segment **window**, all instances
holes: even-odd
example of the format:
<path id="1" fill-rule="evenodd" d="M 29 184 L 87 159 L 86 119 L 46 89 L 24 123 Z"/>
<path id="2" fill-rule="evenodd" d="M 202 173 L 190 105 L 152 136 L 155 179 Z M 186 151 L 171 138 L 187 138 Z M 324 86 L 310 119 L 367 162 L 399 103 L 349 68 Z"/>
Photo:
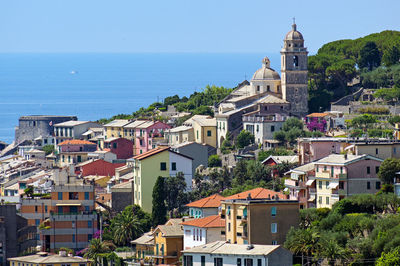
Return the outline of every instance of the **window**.
<path id="1" fill-rule="evenodd" d="M 197 129 L 196 134 L 196 138 L 199 139 L 199 131 Z"/>
<path id="2" fill-rule="evenodd" d="M 335 167 L 331 166 L 331 177 L 335 176 L 334 175 L 334 168 Z"/>
<path id="3" fill-rule="evenodd" d="M 76 238 L 75 240 L 75 234 L 73 234 L 72 237 L 72 242 L 75 242 Z"/>
<path id="4" fill-rule="evenodd" d="M 92 221 L 89 220 L 88 223 L 88 228 L 92 228 L 93 226 Z"/>
<path id="5" fill-rule="evenodd" d="M 75 221 L 70 222 L 72 223 L 71 228 L 76 228 L 76 224 Z"/>
<path id="6" fill-rule="evenodd" d="M 271 126 L 271 132 L 274 132 L 275 130 L 275 126 Z"/>
<path id="7" fill-rule="evenodd" d="M 89 192 L 85 192 L 84 195 L 85 200 L 89 200 Z"/>
<path id="8" fill-rule="evenodd" d="M 167 168 L 166 162 L 161 162 L 160 165 L 160 170 L 164 171 L 168 169 Z"/>
<path id="9" fill-rule="evenodd" d="M 370 183 L 371 182 L 367 181 L 367 188 L 369 191 L 370 187 Z"/>
<path id="10" fill-rule="evenodd" d="M 378 174 L 379 170 L 379 166 L 376 166 L 375 169 L 376 174 Z"/>
<path id="11" fill-rule="evenodd" d="M 277 233 L 277 223 L 271 223 L 271 233 Z"/>
<path id="12" fill-rule="evenodd" d="M 297 57 L 296 54 L 293 58 L 293 65 L 294 67 L 298 67 L 299 63 L 298 55 Z"/>
<path id="13" fill-rule="evenodd" d="M 176 162 L 172 162 L 171 165 L 171 169 L 172 171 L 176 171 Z"/>
<path id="14" fill-rule="evenodd" d="M 244 266 L 253 266 L 253 259 L 245 258 L 244 261 Z"/>
<path id="15" fill-rule="evenodd" d="M 272 240 L 272 243 L 270 244 L 274 245 L 278 245 L 278 244 L 276 240 Z"/>
<path id="16" fill-rule="evenodd" d="M 393 148 L 393 153 L 396 154 L 396 147 Z"/>
<path id="17" fill-rule="evenodd" d="M 228 232 L 232 231 L 231 230 L 231 223 L 228 223 Z"/>
<path id="18" fill-rule="evenodd" d="M 212 136 L 212 134 L 211 130 L 207 130 L 207 136 L 210 137 Z"/>
<path id="19" fill-rule="evenodd" d="M 40 225 L 40 219 L 35 219 L 35 225 L 38 226 Z"/>
<path id="20" fill-rule="evenodd" d="M 257 259 L 257 266 L 262 266 L 262 259 Z"/>
<path id="21" fill-rule="evenodd" d="M 270 85 L 267 85 L 267 90 L 269 93 L 270 89 Z"/>
<path id="22" fill-rule="evenodd" d="M 343 174 L 343 167 L 340 167 L 340 174 Z"/>
<path id="23" fill-rule="evenodd" d="M 343 181 L 339 181 L 339 189 L 344 189 L 344 182 Z"/>
<path id="24" fill-rule="evenodd" d="M 380 189 L 381 187 L 381 183 L 382 182 L 378 181 L 376 183 L 376 189 Z"/>
<path id="25" fill-rule="evenodd" d="M 184 266 L 193 266 L 193 256 L 184 256 Z"/>
<path id="26" fill-rule="evenodd" d="M 237 266 L 241 266 L 241 262 L 242 262 L 241 258 L 237 258 Z"/>
<path id="27" fill-rule="evenodd" d="M 256 131 L 259 132 L 259 125 L 256 125 Z"/>
<path id="28" fill-rule="evenodd" d="M 115 141 L 113 144 L 113 149 L 116 149 L 117 147 L 117 143 Z"/>
<path id="29" fill-rule="evenodd" d="M 39 212 L 38 211 L 38 206 L 35 206 L 35 213 Z"/>
<path id="30" fill-rule="evenodd" d="M 85 206 L 85 212 L 90 212 L 90 206 Z M 103 199 L 104 201 L 104 196 Z"/>
<path id="31" fill-rule="evenodd" d="M 318 204 L 322 204 L 322 196 L 319 196 L 318 202 L 320 203 Z"/>
<path id="32" fill-rule="evenodd" d="M 63 193 L 62 192 L 58 192 L 58 200 L 62 200 L 63 198 L 63 194 L 62 196 Z"/>
<path id="33" fill-rule="evenodd" d="M 324 169 L 324 171 L 327 171 L 327 166 L 325 164 Z"/>
<path id="34" fill-rule="evenodd" d="M 45 205 L 45 210 L 46 214 L 48 211 L 48 207 L 49 206 Z"/>
<path id="35" fill-rule="evenodd" d="M 326 197 L 326 204 L 329 205 L 329 197 Z"/>
<path id="36" fill-rule="evenodd" d="M 223 258 L 214 258 L 214 266 L 223 266 Z"/>
<path id="37" fill-rule="evenodd" d="M 378 148 L 376 148 L 375 153 L 377 156 L 379 152 Z"/>
<path id="38" fill-rule="evenodd" d="M 61 214 L 63 213 L 63 208 L 64 207 L 60 206 L 58 208 L 58 213 L 62 213 Z"/>
<path id="39" fill-rule="evenodd" d="M 322 181 L 319 181 L 318 185 L 319 183 L 319 189 L 322 189 Z"/>
<path id="40" fill-rule="evenodd" d="M 330 182 L 328 181 L 326 181 L 325 184 L 326 189 L 328 189 Z"/>
<path id="41" fill-rule="evenodd" d="M 88 241 L 91 241 L 93 237 L 92 234 L 88 234 Z"/>
<path id="42" fill-rule="evenodd" d="M 271 210 L 271 216 L 275 217 L 276 215 L 276 211 L 277 211 L 276 207 L 272 207 Z"/>
<path id="43" fill-rule="evenodd" d="M 196 229 L 193 229 L 193 239 L 195 242 L 196 238 Z"/>
<path id="44" fill-rule="evenodd" d="M 319 166 L 317 164 L 316 172 L 319 172 Z"/>
<path id="45" fill-rule="evenodd" d="M 205 256 L 201 256 L 201 266 L 205 266 Z"/>
<path id="46" fill-rule="evenodd" d="M 370 168 L 371 167 L 367 166 L 367 174 L 370 174 L 371 170 L 370 172 Z"/>
<path id="47" fill-rule="evenodd" d="M 69 199 L 72 200 L 78 200 L 79 198 L 79 196 L 78 192 L 69 192 Z"/>
<path id="48" fill-rule="evenodd" d="M 257 91 L 260 91 L 260 86 L 258 84 L 257 89 Z"/>

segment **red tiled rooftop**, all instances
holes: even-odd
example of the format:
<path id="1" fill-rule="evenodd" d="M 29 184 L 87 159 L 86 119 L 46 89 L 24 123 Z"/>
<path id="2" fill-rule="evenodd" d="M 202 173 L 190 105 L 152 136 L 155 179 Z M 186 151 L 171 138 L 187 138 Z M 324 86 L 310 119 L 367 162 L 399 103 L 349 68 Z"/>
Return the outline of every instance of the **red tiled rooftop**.
<path id="1" fill-rule="evenodd" d="M 327 113 L 312 113 L 308 115 L 306 116 L 308 117 L 324 117 L 328 115 Z"/>
<path id="2" fill-rule="evenodd" d="M 254 189 L 236 194 L 234 194 L 234 195 L 224 198 L 228 200 L 231 199 L 246 199 L 250 193 L 251 198 L 254 199 L 263 199 L 272 198 L 272 196 L 278 196 L 280 200 L 281 199 L 287 199 L 287 196 L 282 193 L 267 189 L 263 188 L 256 188 Z"/>
<path id="3" fill-rule="evenodd" d="M 195 226 L 196 227 L 206 228 L 225 227 L 225 220 L 223 219 L 218 215 L 212 215 L 214 216 L 210 216 L 202 218 L 190 220 L 191 221 L 182 222 L 181 225 Z"/>
<path id="4" fill-rule="evenodd" d="M 94 143 L 89 141 L 83 140 L 71 139 L 73 140 L 66 140 L 58 144 L 59 146 L 66 145 L 97 145 Z"/>
<path id="5" fill-rule="evenodd" d="M 149 151 L 145 152 L 145 153 L 134 156 L 133 159 L 135 159 L 139 160 L 144 159 L 151 156 L 164 151 L 169 149 L 168 145 L 167 147 L 158 147 Z"/>
<path id="6" fill-rule="evenodd" d="M 217 208 L 220 206 L 220 202 L 226 198 L 218 194 L 213 194 L 213 195 L 190 203 L 185 206 L 189 207 L 206 208 Z"/>

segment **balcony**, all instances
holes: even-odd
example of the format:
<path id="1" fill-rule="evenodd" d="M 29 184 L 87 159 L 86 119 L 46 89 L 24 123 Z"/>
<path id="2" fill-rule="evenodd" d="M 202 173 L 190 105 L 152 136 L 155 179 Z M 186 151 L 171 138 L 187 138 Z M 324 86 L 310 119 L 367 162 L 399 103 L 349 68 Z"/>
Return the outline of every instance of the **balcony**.
<path id="1" fill-rule="evenodd" d="M 308 190 L 310 194 L 316 194 L 316 188 L 309 188 Z"/>
<path id="2" fill-rule="evenodd" d="M 316 178 L 324 178 L 328 179 L 331 178 L 330 171 L 321 171 L 323 172 L 319 171 L 321 172 L 316 172 Z"/>
<path id="3" fill-rule="evenodd" d="M 336 175 L 337 178 L 339 178 L 339 180 L 346 180 L 347 178 L 347 173 L 344 173 Z"/>
<path id="4" fill-rule="evenodd" d="M 246 216 L 242 216 L 241 218 L 241 222 L 244 223 L 248 222 L 247 221 L 247 214 Z"/>

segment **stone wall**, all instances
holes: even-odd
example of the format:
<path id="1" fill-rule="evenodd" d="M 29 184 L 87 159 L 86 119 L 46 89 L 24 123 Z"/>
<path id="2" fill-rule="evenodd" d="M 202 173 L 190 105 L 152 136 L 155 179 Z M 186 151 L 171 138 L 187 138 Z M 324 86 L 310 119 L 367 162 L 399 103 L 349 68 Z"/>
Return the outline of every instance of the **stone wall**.
<path id="1" fill-rule="evenodd" d="M 54 128 L 54 124 L 60 123 L 72 120 L 76 121 L 78 117 L 74 116 L 23 116 L 19 118 L 19 126 L 15 130 L 15 140 L 16 144 L 20 143 L 26 140 L 33 140 L 41 136 L 45 138 L 49 137 L 53 135 Z"/>

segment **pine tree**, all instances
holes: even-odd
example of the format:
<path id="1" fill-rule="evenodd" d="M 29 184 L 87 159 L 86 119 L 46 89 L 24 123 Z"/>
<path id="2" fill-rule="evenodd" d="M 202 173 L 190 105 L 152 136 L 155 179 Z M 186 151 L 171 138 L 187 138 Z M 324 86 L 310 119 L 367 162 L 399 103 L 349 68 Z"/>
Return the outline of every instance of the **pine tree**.
<path id="1" fill-rule="evenodd" d="M 159 176 L 156 181 L 156 182 L 154 186 L 152 195 L 153 199 L 152 203 L 153 205 L 152 212 L 152 216 L 153 226 L 161 225 L 166 223 L 167 219 L 166 217 L 167 211 L 165 200 L 166 199 L 165 186 L 165 181 L 163 177 Z"/>

